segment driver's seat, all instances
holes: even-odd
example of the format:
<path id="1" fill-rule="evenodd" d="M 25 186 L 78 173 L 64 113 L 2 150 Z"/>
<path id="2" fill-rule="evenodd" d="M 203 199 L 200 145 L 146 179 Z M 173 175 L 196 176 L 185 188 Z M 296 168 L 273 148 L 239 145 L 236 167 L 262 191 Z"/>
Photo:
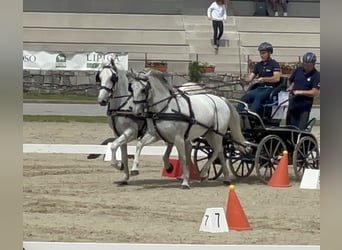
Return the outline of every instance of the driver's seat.
<path id="1" fill-rule="evenodd" d="M 265 124 L 265 125 L 278 126 L 279 126 L 281 120 L 277 119 L 272 119 L 272 107 L 276 105 L 278 105 L 278 95 L 280 91 L 285 91 L 287 87 L 287 83 L 288 77 L 284 76 L 281 76 L 279 82 L 275 84 L 275 86 L 272 90 L 268 98 L 264 102 L 258 113 L 259 115 L 262 119 Z M 257 83 L 250 86 L 247 91 L 252 90 L 258 87 Z"/>

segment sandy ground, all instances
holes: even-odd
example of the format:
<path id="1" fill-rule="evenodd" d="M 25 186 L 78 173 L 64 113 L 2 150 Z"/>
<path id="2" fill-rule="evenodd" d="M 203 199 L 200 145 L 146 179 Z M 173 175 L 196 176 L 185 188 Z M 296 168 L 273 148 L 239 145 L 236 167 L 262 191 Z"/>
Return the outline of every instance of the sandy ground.
<path id="1" fill-rule="evenodd" d="M 226 207 L 228 190 L 219 180 L 202 183 L 192 181 L 190 190 L 182 190 L 177 180 L 161 177 L 162 163 L 161 157 L 150 157 L 142 156 L 140 166 L 140 175 L 132 177 L 128 186 L 119 187 L 112 183 L 121 178 L 121 172 L 110 167 L 108 162 L 104 162 L 102 157 L 94 160 L 87 160 L 85 155 L 63 154 L 24 154 L 23 179 L 23 232 L 25 241 L 65 241 L 88 242 L 175 243 L 215 244 L 320 244 L 320 190 L 300 190 L 298 182 L 291 181 L 292 186 L 287 188 L 274 188 L 264 185 L 256 177 L 254 173 L 244 181 L 233 179 L 238 197 L 250 224 L 253 229 L 248 231 L 233 231 L 218 234 L 199 232 L 200 223 L 207 207 Z M 107 124 L 67 123 L 50 123 L 24 122 L 24 143 L 51 143 L 96 144 L 111 136 L 111 132 Z M 314 133 L 319 140 L 319 128 L 314 128 Z"/>

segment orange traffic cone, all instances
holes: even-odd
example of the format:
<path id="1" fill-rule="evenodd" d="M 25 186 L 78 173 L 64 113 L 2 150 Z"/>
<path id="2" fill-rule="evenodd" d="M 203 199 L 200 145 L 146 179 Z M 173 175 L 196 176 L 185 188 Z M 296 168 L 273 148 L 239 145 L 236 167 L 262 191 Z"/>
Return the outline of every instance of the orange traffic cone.
<path id="1" fill-rule="evenodd" d="M 228 226 L 230 230 L 235 230 L 240 231 L 247 230 L 251 230 L 252 228 L 249 223 L 241 205 L 236 194 L 234 189 L 234 185 L 230 185 L 229 188 L 229 193 L 226 211 L 226 217 Z"/>
<path id="2" fill-rule="evenodd" d="M 267 185 L 269 186 L 276 187 L 290 187 L 288 172 L 288 152 L 285 150 L 278 164 Z"/>

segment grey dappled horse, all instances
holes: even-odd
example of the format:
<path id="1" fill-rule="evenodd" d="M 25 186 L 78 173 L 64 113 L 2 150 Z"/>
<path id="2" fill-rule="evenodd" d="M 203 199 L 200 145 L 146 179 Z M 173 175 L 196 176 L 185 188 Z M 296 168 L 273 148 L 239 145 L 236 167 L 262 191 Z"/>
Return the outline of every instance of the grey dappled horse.
<path id="1" fill-rule="evenodd" d="M 180 91 L 176 91 L 166 79 L 164 73 L 152 69 L 130 74 L 130 90 L 133 94 L 133 113 L 146 116 L 148 129 L 152 135 L 157 135 L 167 142 L 175 145 L 177 149 L 179 158 L 183 173 L 182 188 L 189 188 L 189 166 L 191 155 L 191 141 L 196 138 L 201 137 L 205 137 L 213 150 L 212 156 L 205 164 L 200 175 L 202 179 L 208 178 L 208 170 L 213 161 L 218 157 L 223 167 L 224 183 L 229 185 L 228 170 L 223 151 L 223 145 L 222 140 L 228 129 L 230 127 L 233 140 L 242 146 L 242 151 L 247 146 L 247 142 L 242 134 L 240 124 L 240 118 L 234 107 L 225 98 L 210 94 L 204 94 L 188 95 Z"/>
<path id="2" fill-rule="evenodd" d="M 124 171 L 123 180 L 117 182 L 118 184 L 123 185 L 128 184 L 129 176 L 128 166 L 127 143 L 128 143 L 141 137 L 146 131 L 146 118 L 135 116 L 131 111 L 132 104 L 133 99 L 131 94 L 128 90 L 128 80 L 125 70 L 119 68 L 115 63 L 113 58 L 109 57 L 103 61 L 102 67 L 97 76 L 97 82 L 100 82 L 100 89 L 98 95 L 98 103 L 102 106 L 108 105 L 107 115 L 109 125 L 113 131 L 115 137 L 111 145 L 112 155 L 111 165 L 116 168 Z M 138 174 L 139 157 L 143 146 L 147 145 L 157 140 L 154 136 L 148 134 L 143 141 L 138 141 L 137 148 L 131 172 L 133 174 Z M 172 149 L 172 145 L 168 145 L 163 158 L 166 170 L 169 171 L 173 171 L 168 161 L 168 158 Z M 116 152 L 119 147 L 121 148 L 122 162 L 118 161 L 116 158 Z M 96 158 L 97 154 L 89 157 L 90 158 Z M 112 141 L 110 138 L 104 142 Z M 153 138 L 153 141 L 152 141 L 148 138 Z"/>

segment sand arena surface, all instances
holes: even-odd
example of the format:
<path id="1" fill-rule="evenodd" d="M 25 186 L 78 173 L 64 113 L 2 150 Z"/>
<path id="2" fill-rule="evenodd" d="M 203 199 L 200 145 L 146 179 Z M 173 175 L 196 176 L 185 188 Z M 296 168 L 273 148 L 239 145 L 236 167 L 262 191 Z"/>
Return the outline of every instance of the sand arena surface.
<path id="1" fill-rule="evenodd" d="M 161 157 L 152 157 L 142 156 L 140 163 L 140 176 L 131 177 L 129 186 L 119 187 L 112 183 L 123 175 L 100 158 L 93 160 L 86 159 L 86 155 L 62 154 L 23 154 L 23 227 L 24 241 L 55 241 L 158 243 L 228 244 L 320 244 L 320 190 L 299 190 L 299 182 L 291 182 L 292 186 L 288 188 L 271 188 L 261 183 L 255 176 L 255 170 L 248 179 L 241 180 L 231 179 L 235 185 L 237 195 L 251 225 L 253 230 L 240 232 L 234 231 L 216 234 L 199 232 L 200 223 L 207 207 L 226 207 L 228 188 L 218 180 L 202 183 L 191 181 L 191 190 L 182 190 L 177 180 L 161 177 L 162 163 Z M 53 123 L 23 122 L 24 143 L 35 143 L 96 144 L 111 136 L 111 132 L 107 124 L 75 123 Z M 315 127 L 313 131 L 319 140 L 319 127 Z M 289 171 L 289 176 L 294 176 L 293 172 Z M 132 165 L 132 159 L 128 164 Z"/>

